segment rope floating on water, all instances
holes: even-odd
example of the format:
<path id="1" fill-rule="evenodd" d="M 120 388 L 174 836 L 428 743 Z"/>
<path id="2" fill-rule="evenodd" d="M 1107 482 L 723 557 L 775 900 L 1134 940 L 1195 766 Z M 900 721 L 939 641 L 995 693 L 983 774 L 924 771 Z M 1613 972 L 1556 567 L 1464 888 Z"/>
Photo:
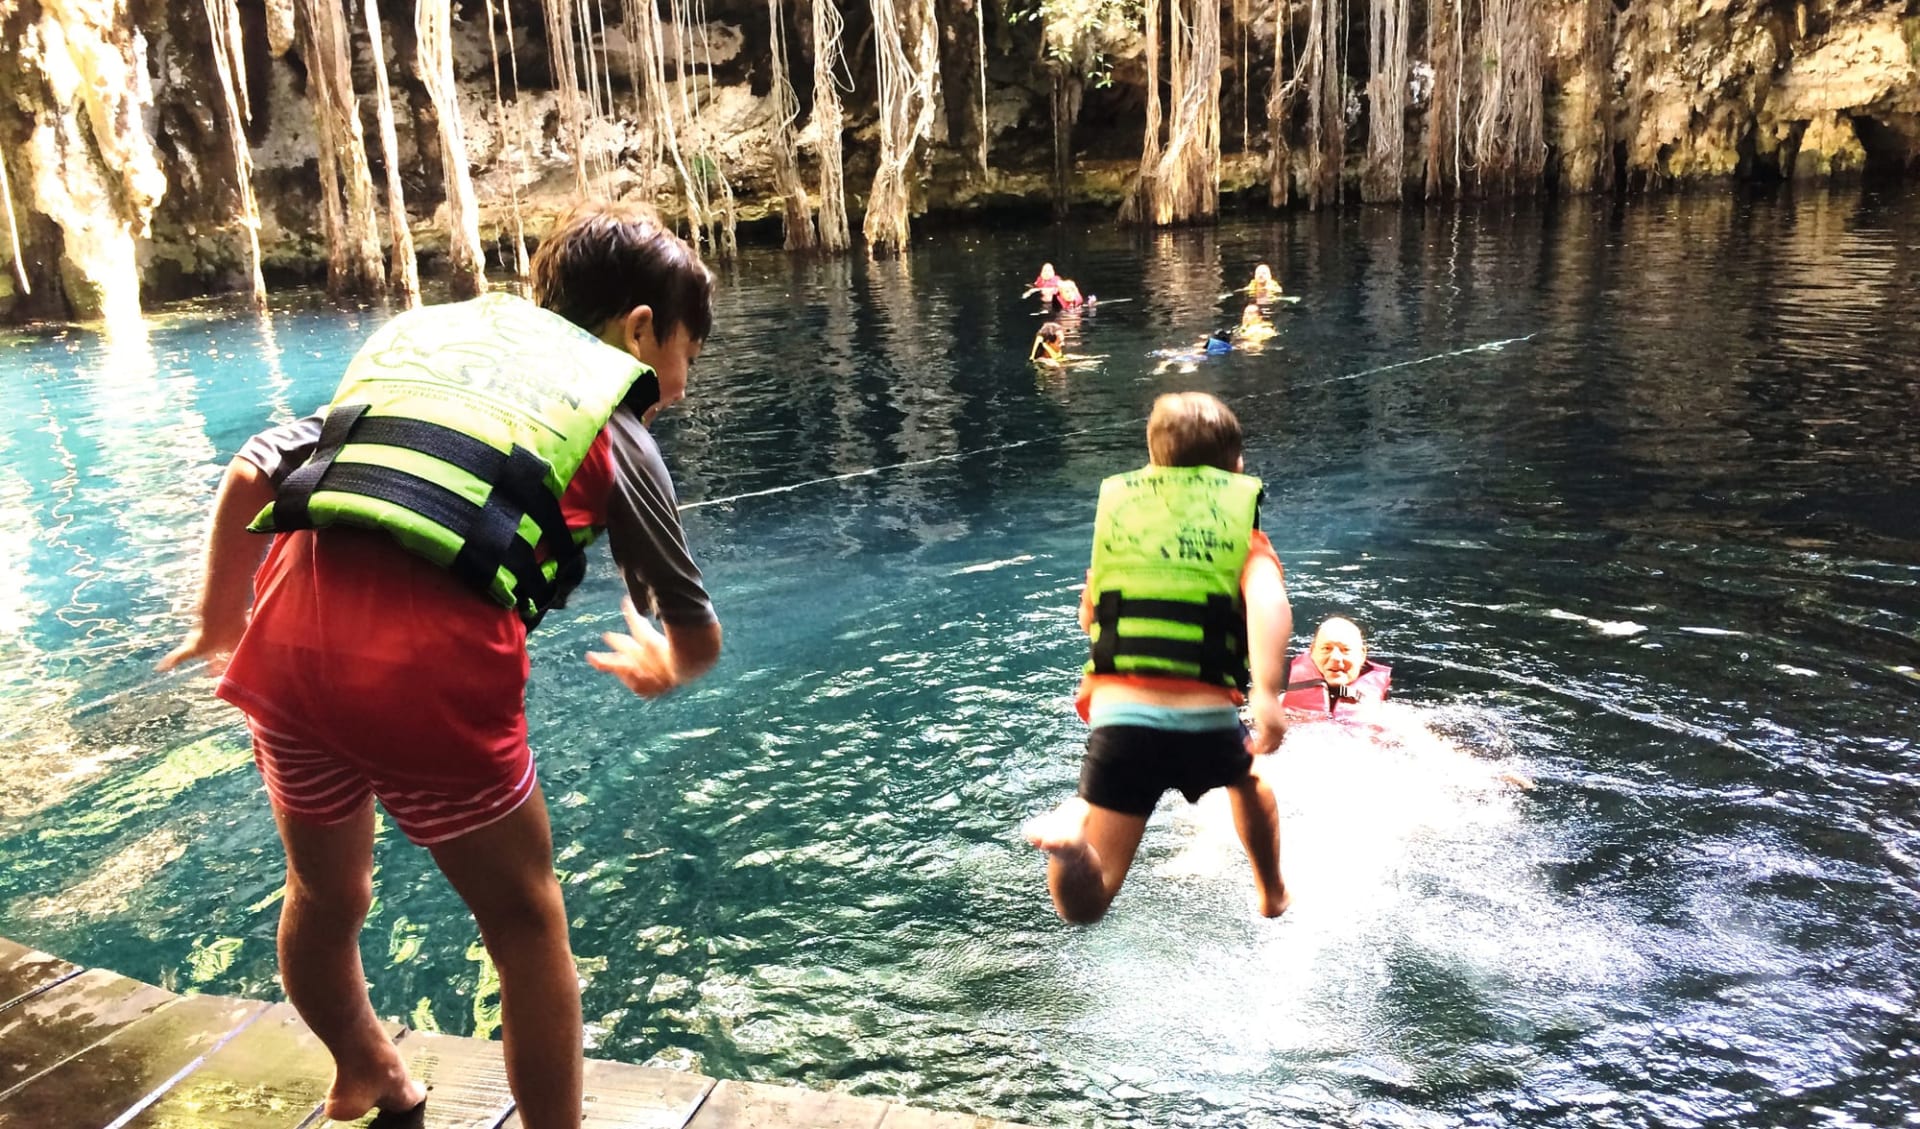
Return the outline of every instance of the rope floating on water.
<path id="1" fill-rule="evenodd" d="M 882 465 L 756 490 L 679 504 L 678 510 L 682 512 L 756 498 L 793 492 L 815 486 L 848 481 L 894 471 L 912 469 L 967 459 L 1043 443 L 1053 443 L 1123 427 L 1138 427 L 1144 422 L 1144 417 L 1131 417 L 1124 420 L 1077 429 L 1046 436 L 961 451 L 927 458 Z M 1497 340 L 1327 378 L 1304 387 L 1320 387 L 1479 352 L 1497 352 L 1509 345 L 1530 341 L 1536 334 Z M 1276 389 L 1240 397 L 1242 401 L 1261 399 L 1284 393 L 1293 389 Z"/>

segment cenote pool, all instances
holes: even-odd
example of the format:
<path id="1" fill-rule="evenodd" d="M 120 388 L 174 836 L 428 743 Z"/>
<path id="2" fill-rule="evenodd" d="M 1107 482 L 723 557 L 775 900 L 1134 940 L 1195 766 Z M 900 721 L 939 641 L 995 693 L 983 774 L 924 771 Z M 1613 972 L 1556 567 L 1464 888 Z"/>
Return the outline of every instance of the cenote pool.
<path id="1" fill-rule="evenodd" d="M 529 706 L 575 927 L 592 1054 L 1057 1125 L 1894 1125 L 1920 1102 L 1920 316 L 1920 199 L 1868 191 L 1792 199 L 1660 198 L 1458 211 L 1363 210 L 1144 237 L 1103 228 L 927 235 L 905 263 L 799 262 L 761 251 L 723 269 L 718 323 L 686 403 L 659 427 L 728 636 L 723 664 L 700 686 L 648 705 L 583 666 L 581 655 L 618 616 L 608 566 L 537 637 Z M 0 935 L 177 989 L 272 997 L 280 854 L 241 726 L 198 679 L 150 673 L 177 633 L 218 468 L 261 420 L 303 414 L 325 399 L 356 342 L 384 316 L 287 298 L 268 321 L 209 306 L 161 314 L 142 343 L 68 330 L 7 338 L 0 364 Z M 1144 460 L 1141 424 L 1158 391 L 1215 390 L 1240 412 L 1300 624 L 1353 613 L 1396 669 L 1396 727 L 1374 743 L 1326 726 L 1296 728 L 1275 763 L 1295 910 L 1263 923 L 1222 809 L 1168 802 L 1110 919 L 1090 930 L 1057 923 L 1018 823 L 1072 791 L 1084 733 L 1068 701 L 1084 645 L 1073 624 L 1099 478 Z M 426 858 L 386 828 L 365 955 L 378 1009 L 424 1028 L 496 1034 L 497 989 L 471 922 Z M 1268 260 L 1300 298 L 1267 348 L 1159 373 L 1150 354 L 1236 318 L 1225 292 Z M 1039 377 L 1022 359 L 1039 320 L 1018 292 L 1044 258 L 1112 302 L 1080 322 L 1078 352 L 1107 355 L 1095 368 Z M 1503 770 L 1539 780 L 1527 795 L 1495 782 Z"/>

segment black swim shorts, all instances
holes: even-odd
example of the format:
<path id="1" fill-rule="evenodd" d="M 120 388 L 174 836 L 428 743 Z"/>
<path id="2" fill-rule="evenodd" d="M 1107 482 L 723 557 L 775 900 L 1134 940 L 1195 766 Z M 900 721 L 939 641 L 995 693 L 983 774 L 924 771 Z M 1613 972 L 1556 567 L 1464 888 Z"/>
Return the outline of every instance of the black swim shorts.
<path id="1" fill-rule="evenodd" d="M 1244 745 L 1244 731 L 1238 727 L 1187 732 L 1132 725 L 1108 725 L 1093 729 L 1081 767 L 1079 795 L 1090 804 L 1106 809 L 1145 817 L 1151 814 L 1165 790 L 1175 787 L 1192 803 L 1212 789 L 1238 783 L 1251 771 L 1252 757 Z"/>

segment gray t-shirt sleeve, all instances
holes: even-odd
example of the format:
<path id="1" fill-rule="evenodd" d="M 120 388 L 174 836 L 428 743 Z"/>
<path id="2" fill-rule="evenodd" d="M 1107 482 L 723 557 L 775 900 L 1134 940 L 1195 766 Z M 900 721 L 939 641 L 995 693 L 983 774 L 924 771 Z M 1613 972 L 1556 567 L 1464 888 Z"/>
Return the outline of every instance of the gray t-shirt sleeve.
<path id="1" fill-rule="evenodd" d="M 635 413 L 624 407 L 615 412 L 607 426 L 613 469 L 613 485 L 607 508 L 609 546 L 635 604 L 658 615 L 663 623 L 694 627 L 718 622 L 698 567 L 692 559 L 678 515 L 676 491 L 654 439 Z"/>
<path id="2" fill-rule="evenodd" d="M 238 457 L 245 459 L 266 474 L 277 488 L 290 473 L 308 460 L 317 446 L 325 419 L 324 409 L 308 416 L 267 430 L 252 436 L 238 452 Z"/>

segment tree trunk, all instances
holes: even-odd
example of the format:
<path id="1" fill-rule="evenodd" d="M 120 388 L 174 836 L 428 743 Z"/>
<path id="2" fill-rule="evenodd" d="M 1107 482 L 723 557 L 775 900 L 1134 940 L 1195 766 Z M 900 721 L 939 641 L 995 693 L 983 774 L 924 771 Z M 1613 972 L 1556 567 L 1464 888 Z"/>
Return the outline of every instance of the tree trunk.
<path id="1" fill-rule="evenodd" d="M 1368 161 L 1362 180 L 1362 199 L 1368 202 L 1397 202 L 1403 194 L 1405 174 L 1405 105 L 1410 76 L 1408 56 L 1410 13 L 1409 0 L 1371 0 L 1369 20 Z"/>
<path id="2" fill-rule="evenodd" d="M 1427 19 L 1428 55 L 1435 75 L 1427 121 L 1425 169 L 1425 197 L 1434 200 L 1444 195 L 1450 178 L 1457 194 L 1459 174 L 1457 152 L 1460 133 L 1460 105 L 1461 85 L 1460 0 L 1428 0 Z"/>
<path id="3" fill-rule="evenodd" d="M 1310 208 L 1317 209 L 1326 203 L 1336 203 L 1342 198 L 1345 149 L 1344 78 L 1340 53 L 1343 0 L 1311 0 L 1307 45 L 1301 68 L 1301 80 L 1308 90 L 1309 160 L 1308 184 Z"/>
<path id="4" fill-rule="evenodd" d="M 984 0 L 937 0 L 942 48 L 940 55 L 941 91 L 949 145 L 966 155 L 974 176 L 985 176 L 987 169 L 987 142 L 984 112 L 984 45 L 981 30 Z"/>
<path id="5" fill-rule="evenodd" d="M 1054 60 L 1049 63 L 1053 161 L 1051 182 L 1052 214 L 1055 219 L 1065 219 L 1069 213 L 1073 184 L 1073 155 L 1072 138 L 1083 96 L 1083 83 L 1077 68 L 1067 61 Z"/>
<path id="6" fill-rule="evenodd" d="M 419 75 L 433 103 L 439 123 L 439 139 L 445 179 L 450 264 L 453 290 L 461 298 L 475 297 L 485 291 L 484 258 L 478 227 L 478 208 L 472 184 L 452 64 L 450 0 L 417 0 L 416 23 Z"/>
<path id="7" fill-rule="evenodd" d="M 1291 37 L 1291 0 L 1276 0 L 1276 13 L 1272 75 L 1267 105 L 1269 140 L 1269 204 L 1276 209 L 1286 207 L 1290 197 L 1290 150 L 1287 128 L 1293 105 L 1293 85 L 1285 81 L 1286 63 L 1285 45 Z"/>
<path id="8" fill-rule="evenodd" d="M 841 40 L 845 26 L 833 0 L 813 0 L 814 76 L 812 123 L 816 131 L 820 171 L 819 208 L 819 236 L 821 249 L 838 253 L 850 249 L 851 243 L 845 196 L 842 139 L 844 120 L 835 77 L 842 58 Z"/>
<path id="9" fill-rule="evenodd" d="M 816 243 L 815 228 L 804 182 L 799 174 L 793 127 L 799 115 L 798 101 L 788 77 L 788 58 L 784 9 L 780 0 L 767 0 L 771 33 L 773 79 L 770 93 L 777 123 L 772 144 L 775 184 L 783 199 L 785 250 L 812 250 Z"/>
<path id="10" fill-rule="evenodd" d="M 1182 67 L 1185 77 L 1185 89 L 1179 89 L 1167 145 L 1151 185 L 1144 218 L 1156 227 L 1214 219 L 1218 210 L 1220 155 L 1221 26 L 1218 0 L 1195 0 L 1190 49 L 1184 53 Z"/>
<path id="11" fill-rule="evenodd" d="M 931 0 L 871 0 L 875 28 L 876 72 L 879 89 L 879 158 L 863 227 L 872 254 L 904 253 L 910 237 L 910 203 L 906 172 L 931 125 L 938 70 L 937 38 Z"/>
<path id="12" fill-rule="evenodd" d="M 1151 211 L 1149 202 L 1155 194 L 1153 186 L 1157 174 L 1161 151 L 1162 106 L 1159 89 L 1159 45 L 1160 13 L 1159 0 L 1146 0 L 1143 24 L 1145 35 L 1146 114 L 1140 170 L 1133 189 L 1120 205 L 1119 221 L 1126 224 L 1149 222 Z"/>
<path id="13" fill-rule="evenodd" d="M 1485 55 L 1473 149 L 1476 190 L 1484 194 L 1536 189 L 1545 163 L 1542 58 L 1533 0 L 1484 0 L 1481 28 L 1482 51 Z"/>
<path id="14" fill-rule="evenodd" d="M 590 193 L 585 154 L 585 120 L 580 101 L 580 83 L 573 47 L 573 23 L 569 0 L 541 0 L 551 69 L 552 84 L 559 98 L 564 129 L 564 140 L 572 154 L 575 172 L 576 192 L 583 197 Z"/>
<path id="15" fill-rule="evenodd" d="M 501 134 L 500 158 L 504 164 L 510 151 L 517 151 L 521 158 L 521 173 L 525 172 L 526 158 L 525 130 L 519 99 L 517 64 L 514 53 L 510 3 L 505 6 L 505 32 L 516 91 L 514 115 L 510 119 L 505 107 L 498 43 L 495 31 L 495 0 L 485 0 L 490 62 L 494 81 L 496 127 Z M 519 176 L 509 171 L 507 178 L 509 187 L 511 236 L 513 243 L 513 269 L 518 278 L 527 278 L 529 265 L 521 205 Z"/>
<path id="16" fill-rule="evenodd" d="M 400 170 L 397 138 L 381 23 L 375 0 L 364 0 L 364 14 L 375 79 L 377 117 L 386 176 L 387 210 L 390 241 L 388 280 L 391 294 L 409 308 L 419 305 L 419 282 L 417 262 L 408 219 Z"/>
<path id="17" fill-rule="evenodd" d="M 267 299 L 266 288 L 261 270 L 259 240 L 260 215 L 252 181 L 253 166 L 245 131 L 246 119 L 250 116 L 244 93 L 246 82 L 238 12 L 234 0 L 204 0 L 203 6 L 208 20 L 216 71 L 220 81 L 235 170 L 242 222 L 248 251 L 247 264 L 250 276 L 250 294 L 255 305 L 264 309 Z"/>
<path id="18" fill-rule="evenodd" d="M 329 293 L 371 296 L 382 292 L 385 282 L 371 180 L 348 57 L 348 32 L 339 0 L 295 0 L 306 48 L 310 92 L 318 125 L 323 189 L 330 192 L 329 256 Z"/>

